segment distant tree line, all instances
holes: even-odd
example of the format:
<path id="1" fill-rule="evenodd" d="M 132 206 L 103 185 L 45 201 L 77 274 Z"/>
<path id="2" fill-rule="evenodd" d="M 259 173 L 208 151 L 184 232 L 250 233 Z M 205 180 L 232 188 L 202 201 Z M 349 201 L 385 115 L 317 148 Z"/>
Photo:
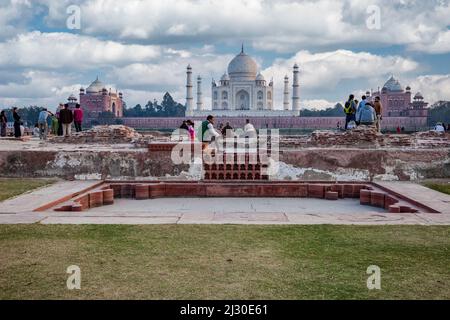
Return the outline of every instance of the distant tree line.
<path id="1" fill-rule="evenodd" d="M 128 108 L 124 109 L 124 117 L 184 117 L 186 112 L 185 106 L 175 101 L 169 93 L 166 93 L 163 98 L 163 100 L 160 104 L 157 100 L 150 101 L 143 107 L 139 104 L 132 108 Z"/>
<path id="2" fill-rule="evenodd" d="M 446 124 L 450 124 L 450 101 L 440 101 L 431 106 L 428 117 L 428 124 L 430 127 L 436 125 L 436 123 L 441 122 Z"/>
<path id="3" fill-rule="evenodd" d="M 332 107 L 328 108 L 324 110 L 307 109 L 303 109 L 301 112 L 301 116 L 304 117 L 341 117 L 345 116 L 344 109 L 344 107 L 339 103 Z"/>

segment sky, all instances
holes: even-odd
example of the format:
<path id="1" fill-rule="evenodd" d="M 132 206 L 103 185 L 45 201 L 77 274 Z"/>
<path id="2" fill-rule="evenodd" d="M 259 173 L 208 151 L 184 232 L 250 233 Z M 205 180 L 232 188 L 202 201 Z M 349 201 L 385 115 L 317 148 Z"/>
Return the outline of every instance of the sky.
<path id="1" fill-rule="evenodd" d="M 255 59 L 267 80 L 273 78 L 275 87 L 275 109 L 282 109 L 283 77 L 288 74 L 292 83 L 292 67 L 296 62 L 300 67 L 301 107 L 322 109 L 344 101 L 350 93 L 360 95 L 368 90 L 380 88 L 392 74 L 405 86 L 411 86 L 413 93 L 420 91 L 430 103 L 450 99 L 450 0 L 221 0 L 0 0 L 0 107 L 39 105 L 54 109 L 59 102 L 65 102 L 70 94 L 78 95 L 80 87 L 86 88 L 98 76 L 108 89 L 113 88 L 123 92 L 128 107 L 160 99 L 167 90 L 178 102 L 185 103 L 186 65 L 191 64 L 195 76 L 202 75 L 204 100 L 209 108 L 211 79 L 219 80 L 232 58 L 240 52 L 243 42 L 246 52 Z"/>

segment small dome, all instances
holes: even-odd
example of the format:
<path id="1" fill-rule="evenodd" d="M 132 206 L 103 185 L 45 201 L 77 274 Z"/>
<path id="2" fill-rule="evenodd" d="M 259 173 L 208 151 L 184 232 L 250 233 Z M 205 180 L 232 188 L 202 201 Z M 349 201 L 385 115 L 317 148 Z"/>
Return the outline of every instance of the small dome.
<path id="1" fill-rule="evenodd" d="M 233 79 L 244 80 L 254 80 L 257 74 L 258 66 L 254 59 L 248 55 L 243 51 L 233 59 L 230 63 L 228 67 L 228 72 L 229 76 Z"/>
<path id="2" fill-rule="evenodd" d="M 228 73 L 225 72 L 223 76 L 221 77 L 221 81 L 230 81 L 230 77 L 229 77 Z"/>
<path id="3" fill-rule="evenodd" d="M 422 94 L 419 92 L 414 96 L 414 100 L 415 99 L 421 100 L 424 99 Z"/>
<path id="4" fill-rule="evenodd" d="M 259 73 L 256 78 L 256 81 L 265 81 L 265 80 L 264 76 L 260 73 Z"/>
<path id="5" fill-rule="evenodd" d="M 409 86 L 407 86 L 406 89 L 406 91 L 411 91 L 411 87 Z"/>
<path id="6" fill-rule="evenodd" d="M 72 94 L 71 94 L 68 99 L 68 101 L 77 101 L 77 98 Z"/>
<path id="7" fill-rule="evenodd" d="M 87 88 L 86 92 L 89 93 L 99 93 L 104 87 L 104 86 L 101 81 L 100 82 L 97 76 L 97 79 Z"/>
<path id="8" fill-rule="evenodd" d="M 387 91 L 394 92 L 400 92 L 404 91 L 399 81 L 397 80 L 392 76 L 391 77 L 385 84 L 383 90 L 385 87 Z"/>

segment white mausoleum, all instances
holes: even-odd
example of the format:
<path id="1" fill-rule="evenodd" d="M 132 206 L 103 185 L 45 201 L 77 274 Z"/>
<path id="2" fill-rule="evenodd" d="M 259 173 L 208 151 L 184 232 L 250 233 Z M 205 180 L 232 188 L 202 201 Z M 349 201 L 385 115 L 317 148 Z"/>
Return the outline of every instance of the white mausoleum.
<path id="1" fill-rule="evenodd" d="M 189 64 L 187 68 L 187 81 L 186 112 L 187 116 L 206 116 L 210 114 L 217 116 L 229 116 L 233 117 L 246 116 L 300 116 L 299 83 L 299 67 L 295 64 L 293 74 L 293 89 L 292 100 L 290 99 L 289 90 L 289 76 L 285 77 L 283 96 L 284 96 L 283 106 L 283 110 L 275 110 L 274 91 L 274 85 L 273 80 L 268 83 L 264 77 L 258 70 L 258 66 L 254 59 L 245 53 L 243 47 L 240 53 L 229 63 L 228 70 L 222 77 L 219 82 L 212 80 L 211 94 L 211 109 L 206 109 L 203 101 L 202 84 L 202 79 L 199 75 L 197 78 L 197 98 L 196 109 L 194 106 L 192 68 Z"/>

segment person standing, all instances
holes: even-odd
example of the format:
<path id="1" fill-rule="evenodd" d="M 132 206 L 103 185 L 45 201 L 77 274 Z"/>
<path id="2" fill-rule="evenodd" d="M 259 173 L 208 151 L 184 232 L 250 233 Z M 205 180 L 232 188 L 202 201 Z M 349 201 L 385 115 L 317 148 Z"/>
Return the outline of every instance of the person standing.
<path id="1" fill-rule="evenodd" d="M 53 114 L 51 118 L 51 134 L 56 136 L 57 134 L 58 136 L 58 132 L 59 124 L 58 115 Z"/>
<path id="2" fill-rule="evenodd" d="M 3 109 L 0 114 L 0 136 L 2 137 L 6 137 L 6 133 L 7 123 L 8 122 L 5 111 Z"/>
<path id="3" fill-rule="evenodd" d="M 376 127 L 378 132 L 381 132 L 382 125 L 381 124 L 382 119 L 383 107 L 381 102 L 380 97 L 376 97 L 374 103 L 374 107 L 376 114 Z"/>
<path id="4" fill-rule="evenodd" d="M 73 121 L 73 114 L 71 110 L 69 109 L 69 105 L 65 104 L 63 109 L 60 112 L 60 121 L 62 125 L 63 131 L 63 135 L 68 138 L 71 134 L 71 129 Z"/>
<path id="5" fill-rule="evenodd" d="M 186 130 L 188 131 L 191 142 L 194 142 L 195 140 L 195 132 L 194 125 L 195 125 L 191 120 L 187 120 L 186 124 L 187 124 L 188 129 Z"/>
<path id="6" fill-rule="evenodd" d="M 19 114 L 18 115 L 18 111 L 17 107 L 14 107 L 13 110 L 14 128 L 14 134 L 15 138 L 21 138 L 22 134 L 21 133 L 21 118 Z"/>
<path id="7" fill-rule="evenodd" d="M 60 103 L 57 109 L 56 116 L 58 120 L 57 135 L 59 136 L 63 136 L 63 128 L 62 123 L 60 117 L 60 111 L 64 109 L 64 105 L 61 103 Z"/>
<path id="8" fill-rule="evenodd" d="M 201 129 L 201 133 L 200 138 L 202 142 L 209 143 L 216 139 L 216 138 L 220 137 L 220 134 L 216 131 L 214 127 L 214 123 L 215 119 L 212 115 L 209 115 L 206 121 L 202 122 Z"/>
<path id="9" fill-rule="evenodd" d="M 45 108 L 39 113 L 38 121 L 39 133 L 39 138 L 42 140 L 47 140 L 48 130 L 48 115 L 54 115 Z"/>
<path id="10" fill-rule="evenodd" d="M 344 111 L 346 115 L 345 131 L 346 130 L 348 130 L 348 124 L 352 121 L 356 121 L 356 105 L 354 99 L 354 94 L 350 95 L 348 100 L 345 104 Z"/>
<path id="11" fill-rule="evenodd" d="M 83 111 L 81 108 L 80 104 L 77 104 L 75 109 L 73 113 L 74 118 L 74 122 L 76 130 L 76 132 L 81 132 L 82 130 L 83 115 Z"/>

